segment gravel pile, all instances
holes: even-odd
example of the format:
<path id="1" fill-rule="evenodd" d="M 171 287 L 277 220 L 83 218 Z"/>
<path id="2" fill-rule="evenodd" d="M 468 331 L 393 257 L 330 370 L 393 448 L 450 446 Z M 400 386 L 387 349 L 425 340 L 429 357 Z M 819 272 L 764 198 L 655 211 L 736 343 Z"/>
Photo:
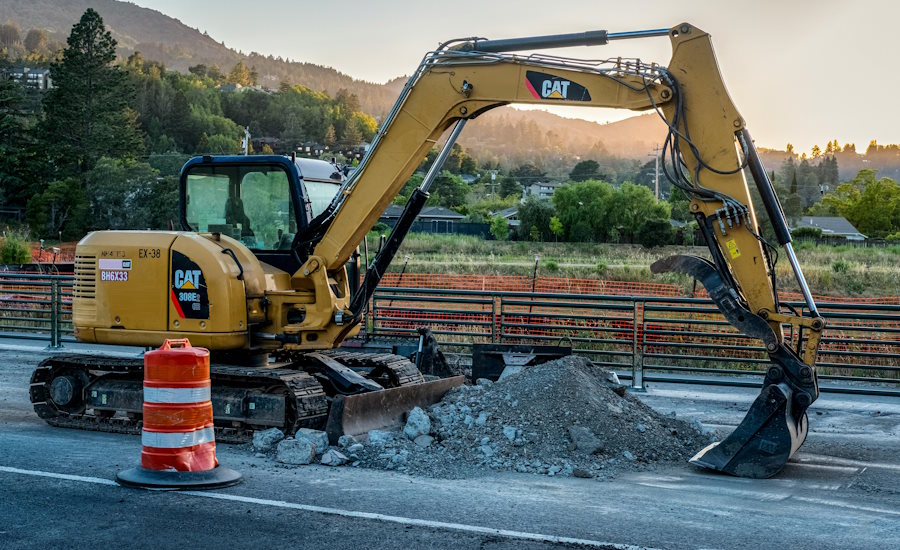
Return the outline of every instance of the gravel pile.
<path id="1" fill-rule="evenodd" d="M 363 446 L 357 444 L 350 460 L 353 465 L 445 478 L 465 478 L 491 471 L 513 471 L 553 475 L 606 478 L 621 471 L 649 469 L 660 463 L 682 463 L 710 441 L 697 427 L 675 418 L 662 416 L 626 392 L 612 374 L 593 366 L 583 358 L 573 356 L 531 367 L 496 383 L 485 380 L 453 390 L 439 403 L 426 410 L 415 408 L 403 430 L 396 432 L 371 431 Z"/>

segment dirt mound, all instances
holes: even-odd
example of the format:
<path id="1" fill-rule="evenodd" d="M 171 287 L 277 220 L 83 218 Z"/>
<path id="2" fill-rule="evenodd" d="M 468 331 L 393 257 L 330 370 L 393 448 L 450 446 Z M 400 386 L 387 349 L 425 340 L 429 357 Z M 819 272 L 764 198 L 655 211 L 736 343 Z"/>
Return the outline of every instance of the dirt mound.
<path id="1" fill-rule="evenodd" d="M 574 356 L 528 368 L 497 383 L 481 380 L 476 386 L 464 386 L 452 391 L 440 402 L 421 414 L 417 411 L 410 418 L 417 425 L 403 433 L 370 432 L 369 443 L 358 454 L 360 466 L 393 469 L 416 474 L 455 478 L 476 475 L 483 469 L 587 477 L 609 477 L 619 471 L 646 469 L 660 463 L 683 462 L 708 442 L 708 437 L 686 422 L 661 415 L 623 391 L 610 373 L 592 365 L 585 359 Z"/>

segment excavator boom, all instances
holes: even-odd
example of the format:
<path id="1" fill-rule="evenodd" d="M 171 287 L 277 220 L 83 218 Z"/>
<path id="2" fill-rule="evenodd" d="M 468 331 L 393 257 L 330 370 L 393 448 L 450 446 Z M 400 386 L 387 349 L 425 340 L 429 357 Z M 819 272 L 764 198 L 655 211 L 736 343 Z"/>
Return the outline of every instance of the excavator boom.
<path id="1" fill-rule="evenodd" d="M 699 452 L 692 463 L 739 476 L 768 477 L 778 472 L 807 436 L 806 408 L 819 396 L 814 366 L 819 338 L 823 325 L 790 244 L 790 235 L 778 200 L 760 161 L 745 123 L 728 95 L 708 34 L 687 23 L 671 28 L 627 33 L 594 32 L 502 40 L 465 39 L 452 41 L 429 53 L 408 81 L 392 111 L 387 116 L 355 176 L 345 183 L 311 243 L 311 253 L 303 272 L 338 271 L 427 153 L 450 127 L 454 129 L 419 190 L 415 191 L 390 239 L 368 269 L 362 292 L 342 315 L 355 320 L 428 197 L 428 187 L 440 168 L 441 161 L 466 122 L 495 107 L 513 103 L 656 110 L 669 128 L 663 155 L 668 157 L 666 175 L 691 198 L 691 209 L 710 248 L 711 260 L 682 256 L 662 260 L 652 265 L 653 272 L 678 271 L 699 279 L 728 320 L 741 331 L 763 341 L 773 363 L 766 375 L 763 391 L 738 429 L 722 443 Z M 664 36 L 672 40 L 672 58 L 667 66 L 622 59 L 594 62 L 533 54 L 524 56 L 506 52 L 578 45 L 602 45 L 610 40 Z M 748 168 L 814 317 L 804 317 L 780 311 L 774 266 L 777 253 L 773 245 L 763 240 L 744 172 Z M 801 356 L 785 343 L 782 324 L 807 328 L 809 337 Z"/>

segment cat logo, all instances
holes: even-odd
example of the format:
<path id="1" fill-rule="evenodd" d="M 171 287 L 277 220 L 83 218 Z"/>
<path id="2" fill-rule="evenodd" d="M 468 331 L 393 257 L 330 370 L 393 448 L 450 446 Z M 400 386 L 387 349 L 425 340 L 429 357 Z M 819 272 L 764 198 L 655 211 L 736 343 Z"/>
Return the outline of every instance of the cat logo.
<path id="1" fill-rule="evenodd" d="M 170 298 L 176 315 L 183 319 L 209 319 L 209 294 L 204 276 L 199 266 L 184 254 L 173 250 L 172 255 Z"/>
<path id="2" fill-rule="evenodd" d="M 181 289 L 195 289 L 199 287 L 201 271 L 199 270 L 185 270 L 177 269 L 174 274 L 174 287 Z"/>
<path id="3" fill-rule="evenodd" d="M 567 98 L 567 91 L 571 81 L 561 80 L 544 80 L 542 84 L 541 93 L 542 97 L 554 99 L 563 99 Z"/>
<path id="4" fill-rule="evenodd" d="M 526 79 L 525 84 L 527 89 L 535 99 L 578 101 L 591 101 L 591 97 L 589 91 L 581 85 L 566 79 L 545 73 L 533 71 L 526 71 Z"/>

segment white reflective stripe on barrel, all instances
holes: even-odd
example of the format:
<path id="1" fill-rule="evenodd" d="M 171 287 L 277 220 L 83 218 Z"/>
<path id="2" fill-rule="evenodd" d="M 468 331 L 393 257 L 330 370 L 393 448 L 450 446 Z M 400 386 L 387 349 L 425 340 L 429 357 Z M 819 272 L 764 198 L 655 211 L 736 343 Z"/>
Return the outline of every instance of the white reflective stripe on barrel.
<path id="1" fill-rule="evenodd" d="M 211 400 L 211 391 L 209 386 L 193 388 L 165 388 L 149 387 L 145 386 L 143 389 L 143 401 L 149 403 L 169 403 L 176 404 L 195 403 L 207 401 Z"/>
<path id="2" fill-rule="evenodd" d="M 187 432 L 158 432 L 142 431 L 142 445 L 146 447 L 165 448 L 184 448 L 202 444 L 214 441 L 214 429 L 210 427 Z"/>

